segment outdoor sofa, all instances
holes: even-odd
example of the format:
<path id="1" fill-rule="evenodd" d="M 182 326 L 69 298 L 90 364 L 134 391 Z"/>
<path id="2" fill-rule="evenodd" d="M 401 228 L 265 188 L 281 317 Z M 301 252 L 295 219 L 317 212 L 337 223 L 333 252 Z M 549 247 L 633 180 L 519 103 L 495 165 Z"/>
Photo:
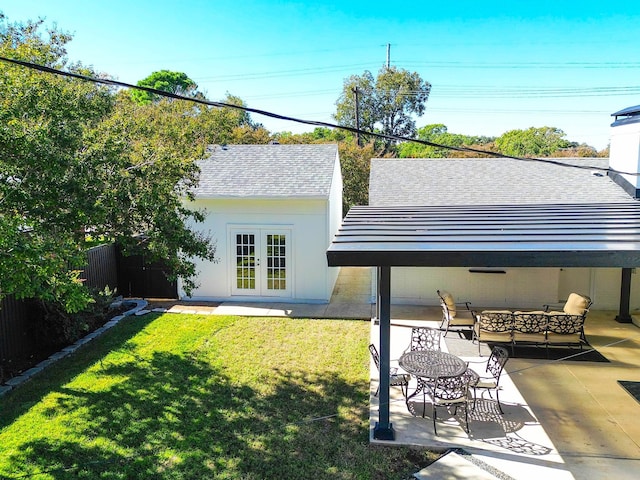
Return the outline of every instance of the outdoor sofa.
<path id="1" fill-rule="evenodd" d="M 516 344 L 538 345 L 547 348 L 551 345 L 579 346 L 580 350 L 587 343 L 584 331 L 584 323 L 592 301 L 589 297 L 575 293 L 571 293 L 561 311 L 545 310 L 535 311 L 485 310 L 479 313 L 475 312 L 474 338 L 478 343 L 478 350 L 480 354 L 480 342 L 511 344 L 513 350 Z"/>

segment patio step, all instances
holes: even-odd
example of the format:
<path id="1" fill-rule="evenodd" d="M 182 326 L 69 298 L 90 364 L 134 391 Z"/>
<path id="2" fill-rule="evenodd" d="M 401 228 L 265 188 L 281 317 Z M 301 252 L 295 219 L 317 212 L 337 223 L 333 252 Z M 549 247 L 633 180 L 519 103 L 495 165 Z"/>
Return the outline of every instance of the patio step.
<path id="1" fill-rule="evenodd" d="M 461 449 L 455 449 L 444 455 L 438 460 L 414 475 L 417 480 L 437 479 L 442 480 L 466 480 L 470 479 L 479 480 L 516 480 L 510 476 L 487 464 Z"/>

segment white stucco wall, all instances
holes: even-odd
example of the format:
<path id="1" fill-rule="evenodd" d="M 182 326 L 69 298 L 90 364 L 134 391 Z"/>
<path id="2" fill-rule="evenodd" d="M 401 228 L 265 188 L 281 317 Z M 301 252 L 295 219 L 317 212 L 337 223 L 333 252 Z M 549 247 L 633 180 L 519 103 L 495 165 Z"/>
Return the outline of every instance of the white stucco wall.
<path id="1" fill-rule="evenodd" d="M 483 307 L 537 309 L 546 304 L 565 301 L 571 291 L 589 295 L 594 303 L 593 308 L 601 310 L 615 310 L 619 309 L 621 277 L 621 269 L 617 268 L 504 268 L 505 273 L 470 273 L 468 268 L 393 267 L 391 271 L 391 286 L 392 304 L 438 305 L 437 289 L 446 290 L 452 293 L 458 302 L 468 301 L 478 307 Z M 637 274 L 632 274 L 632 281 L 630 310 L 640 309 L 640 280 Z"/>
<path id="2" fill-rule="evenodd" d="M 199 199 L 190 204 L 190 208 L 206 208 L 208 212 L 205 224 L 197 224 L 197 229 L 209 234 L 216 242 L 218 263 L 200 261 L 197 263 L 199 287 L 192 292 L 190 300 L 211 300 L 215 301 L 236 299 L 244 301 L 283 301 L 320 303 L 329 301 L 336 273 L 329 271 L 326 259 L 326 249 L 330 242 L 328 208 L 326 199 L 309 200 L 289 199 Z M 271 230 L 290 230 L 290 262 L 288 266 L 288 272 L 291 288 L 290 297 L 237 296 L 232 294 L 232 284 L 235 280 L 234 242 L 230 237 L 233 228 L 253 228 Z"/>

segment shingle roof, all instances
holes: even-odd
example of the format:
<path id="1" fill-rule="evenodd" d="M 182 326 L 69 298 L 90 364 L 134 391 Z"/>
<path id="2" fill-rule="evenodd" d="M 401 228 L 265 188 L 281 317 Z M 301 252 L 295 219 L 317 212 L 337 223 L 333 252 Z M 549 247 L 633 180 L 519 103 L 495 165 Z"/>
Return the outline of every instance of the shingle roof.
<path id="1" fill-rule="evenodd" d="M 271 144 L 269 145 L 245 145 L 213 146 L 208 149 L 209 157 L 198 162 L 201 170 L 199 187 L 194 191 L 197 198 L 287 198 L 291 197 L 320 198 L 328 197 L 331 186 L 335 163 L 338 159 L 338 145 L 324 144 L 300 145 L 287 145 Z"/>
<path id="2" fill-rule="evenodd" d="M 578 204 L 636 202 L 602 171 L 561 166 L 535 161 L 523 161 L 500 158 L 447 158 L 443 159 L 372 159 L 369 195 L 369 204 L 373 206 L 502 205 L 547 204 Z M 566 165 L 579 165 L 600 168 L 608 168 L 608 159 L 604 158 L 552 159 Z"/>

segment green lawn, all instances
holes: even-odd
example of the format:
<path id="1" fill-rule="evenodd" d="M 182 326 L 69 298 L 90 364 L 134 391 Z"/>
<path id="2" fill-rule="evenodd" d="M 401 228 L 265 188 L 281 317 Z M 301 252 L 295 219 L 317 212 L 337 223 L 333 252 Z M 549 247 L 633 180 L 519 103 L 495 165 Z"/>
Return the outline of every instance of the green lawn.
<path id="1" fill-rule="evenodd" d="M 152 314 L 128 318 L 73 356 L 63 360 L 25 385 L 0 399 L 0 478 L 48 479 L 79 478 L 132 479 L 137 478 L 232 479 L 406 479 L 435 458 L 429 451 L 398 447 L 369 446 L 368 399 L 368 355 L 369 323 L 364 321 L 229 317 L 167 314 Z"/>

